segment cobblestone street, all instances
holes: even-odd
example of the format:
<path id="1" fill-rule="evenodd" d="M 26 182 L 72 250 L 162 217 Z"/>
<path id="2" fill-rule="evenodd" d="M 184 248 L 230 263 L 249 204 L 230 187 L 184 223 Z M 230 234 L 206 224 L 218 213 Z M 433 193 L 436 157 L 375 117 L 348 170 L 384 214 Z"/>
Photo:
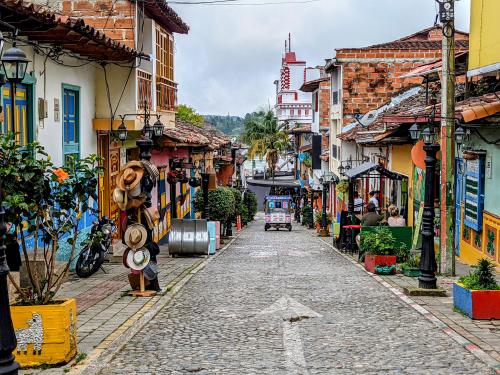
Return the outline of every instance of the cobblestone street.
<path id="1" fill-rule="evenodd" d="M 258 220 L 243 232 L 228 250 L 196 274 L 167 307 L 161 310 L 106 366 L 102 373 L 125 374 L 336 374 L 491 374 L 492 370 L 365 272 L 337 253 L 309 231 L 297 225 L 290 231 L 263 231 L 263 220 Z"/>

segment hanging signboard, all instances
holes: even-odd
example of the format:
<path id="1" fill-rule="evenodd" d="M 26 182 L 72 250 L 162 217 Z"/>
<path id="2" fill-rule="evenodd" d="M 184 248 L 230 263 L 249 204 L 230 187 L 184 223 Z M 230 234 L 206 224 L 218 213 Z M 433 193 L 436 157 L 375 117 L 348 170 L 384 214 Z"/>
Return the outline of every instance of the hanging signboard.
<path id="1" fill-rule="evenodd" d="M 467 160 L 465 178 L 465 199 L 464 222 L 466 226 L 473 229 L 479 233 L 482 229 L 482 225 L 484 201 L 484 188 L 485 166 L 485 161 L 484 157 L 480 157 L 473 160 Z"/>

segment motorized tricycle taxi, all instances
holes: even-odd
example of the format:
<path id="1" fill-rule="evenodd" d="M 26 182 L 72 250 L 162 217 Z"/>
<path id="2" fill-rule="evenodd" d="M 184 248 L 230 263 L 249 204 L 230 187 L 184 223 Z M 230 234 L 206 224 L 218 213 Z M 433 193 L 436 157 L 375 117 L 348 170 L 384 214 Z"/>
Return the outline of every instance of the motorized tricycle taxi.
<path id="1" fill-rule="evenodd" d="M 275 228 L 278 230 L 281 228 L 289 229 L 287 230 L 292 231 L 292 197 L 288 195 L 283 196 L 266 196 L 265 201 L 265 231 L 271 228 Z"/>

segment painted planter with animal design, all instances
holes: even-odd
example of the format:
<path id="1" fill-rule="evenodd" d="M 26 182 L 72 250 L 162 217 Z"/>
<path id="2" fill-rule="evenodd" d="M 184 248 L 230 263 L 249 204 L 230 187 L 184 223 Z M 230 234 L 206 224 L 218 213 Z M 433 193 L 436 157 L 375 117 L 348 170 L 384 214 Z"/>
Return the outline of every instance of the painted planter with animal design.
<path id="1" fill-rule="evenodd" d="M 77 354 L 77 326 L 76 321 L 77 317 L 76 302 L 75 298 L 62 301 L 56 301 L 53 304 L 45 305 L 21 306 L 11 305 L 11 313 L 17 340 L 17 348 L 14 353 L 17 362 L 23 367 L 31 367 L 43 365 L 48 365 L 63 364 L 69 362 Z"/>

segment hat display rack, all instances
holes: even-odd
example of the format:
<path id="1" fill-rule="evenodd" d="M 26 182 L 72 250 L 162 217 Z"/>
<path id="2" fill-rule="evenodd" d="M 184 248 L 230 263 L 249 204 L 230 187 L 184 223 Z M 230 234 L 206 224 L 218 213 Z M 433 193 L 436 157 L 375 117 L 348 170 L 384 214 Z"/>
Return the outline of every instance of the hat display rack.
<path id="1" fill-rule="evenodd" d="M 159 177 L 159 172 L 156 166 L 151 163 L 150 147 L 142 147 L 139 143 L 141 160 L 128 162 L 118 176 L 116 189 L 113 193 L 113 199 L 121 210 L 127 213 L 126 228 L 123 234 L 123 242 L 127 247 L 123 257 L 123 263 L 125 267 L 130 269 L 129 280 L 132 290 L 128 295 L 136 297 L 150 297 L 155 295 L 160 288 L 157 276 L 158 269 L 155 258 L 159 251 L 159 247 L 153 240 L 153 230 L 158 221 L 157 207 L 152 207 L 151 193 Z M 146 290 L 145 270 L 147 274 L 147 281 L 154 290 Z M 139 142 L 148 140 L 140 140 Z"/>

